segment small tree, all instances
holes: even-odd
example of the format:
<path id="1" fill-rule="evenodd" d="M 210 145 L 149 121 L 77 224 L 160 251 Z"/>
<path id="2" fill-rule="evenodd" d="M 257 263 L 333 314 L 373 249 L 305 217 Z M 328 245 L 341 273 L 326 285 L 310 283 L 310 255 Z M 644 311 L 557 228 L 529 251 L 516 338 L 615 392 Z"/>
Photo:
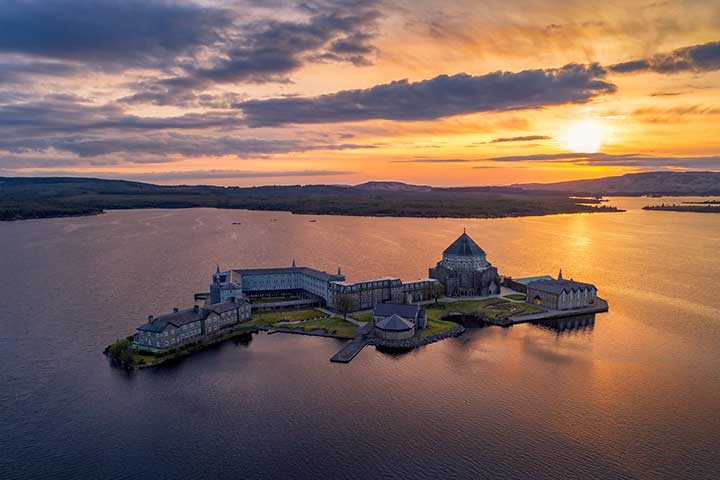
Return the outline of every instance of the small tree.
<path id="1" fill-rule="evenodd" d="M 334 302 L 334 306 L 335 310 L 343 314 L 343 318 L 347 321 L 347 314 L 355 309 L 356 305 L 355 299 L 352 295 L 346 294 L 340 294 L 335 297 Z"/>
<path id="2" fill-rule="evenodd" d="M 430 285 L 430 298 L 434 298 L 434 303 L 437 304 L 439 298 L 443 296 L 445 292 L 445 288 L 442 284 L 438 282 L 439 283 L 434 283 Z"/>

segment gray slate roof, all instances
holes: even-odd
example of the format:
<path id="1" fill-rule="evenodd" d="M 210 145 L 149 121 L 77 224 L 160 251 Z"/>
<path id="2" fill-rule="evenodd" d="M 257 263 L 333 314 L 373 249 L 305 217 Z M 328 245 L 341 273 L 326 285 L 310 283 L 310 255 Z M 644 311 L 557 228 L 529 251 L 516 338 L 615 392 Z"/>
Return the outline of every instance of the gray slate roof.
<path id="1" fill-rule="evenodd" d="M 237 269 L 232 271 L 242 276 L 247 275 L 287 274 L 294 272 L 299 273 L 325 281 L 340 280 L 344 279 L 344 275 L 336 275 L 308 267 L 281 267 L 277 268 L 266 268 L 244 269 Z"/>
<path id="2" fill-rule="evenodd" d="M 533 282 L 539 281 L 542 280 L 554 280 L 553 276 L 547 275 L 543 275 L 545 276 L 539 276 L 520 278 L 514 279 L 514 281 L 523 284 L 527 285 Z"/>
<path id="3" fill-rule="evenodd" d="M 577 282 L 573 280 L 560 280 L 552 279 L 550 280 L 541 280 L 532 282 L 527 285 L 529 289 L 533 289 L 554 294 L 560 294 L 564 291 L 568 292 L 572 291 L 576 291 L 584 289 L 597 289 L 594 285 L 589 283 Z"/>
<path id="4" fill-rule="evenodd" d="M 414 327 L 414 323 L 407 320 L 397 315 L 392 315 L 392 316 L 384 318 L 376 323 L 376 327 L 382 330 L 391 331 L 404 331 L 412 329 Z"/>
<path id="5" fill-rule="evenodd" d="M 161 332 L 169 325 L 171 324 L 178 327 L 201 320 L 207 317 L 210 312 L 200 307 L 197 312 L 192 308 L 189 309 L 181 310 L 156 317 L 150 322 L 138 327 L 138 330 L 152 332 L 156 333 Z"/>
<path id="6" fill-rule="evenodd" d="M 227 300 L 227 301 L 207 306 L 206 309 L 214 312 L 218 314 L 237 309 L 242 307 L 245 301 L 237 302 L 231 300 Z"/>
<path id="7" fill-rule="evenodd" d="M 463 234 L 454 241 L 449 247 L 445 249 L 444 254 L 451 255 L 468 256 L 485 255 L 485 253 L 464 231 Z"/>
<path id="8" fill-rule="evenodd" d="M 375 305 L 373 312 L 373 316 L 385 317 L 389 317 L 393 315 L 397 315 L 403 318 L 415 320 L 419 310 L 422 310 L 420 306 L 415 304 L 400 304 L 380 303 Z"/>

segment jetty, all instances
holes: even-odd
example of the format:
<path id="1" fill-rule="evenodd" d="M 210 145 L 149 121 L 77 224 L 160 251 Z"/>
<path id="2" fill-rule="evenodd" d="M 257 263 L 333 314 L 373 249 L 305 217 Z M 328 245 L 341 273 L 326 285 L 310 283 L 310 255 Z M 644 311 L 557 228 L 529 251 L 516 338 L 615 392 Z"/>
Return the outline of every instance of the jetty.
<path id="1" fill-rule="evenodd" d="M 334 355 L 330 360 L 331 362 L 340 363 L 348 363 L 354 359 L 368 343 L 367 335 L 368 335 L 371 329 L 371 325 L 369 321 L 366 325 L 358 329 L 358 333 L 357 337 L 345 344 L 343 348 Z"/>

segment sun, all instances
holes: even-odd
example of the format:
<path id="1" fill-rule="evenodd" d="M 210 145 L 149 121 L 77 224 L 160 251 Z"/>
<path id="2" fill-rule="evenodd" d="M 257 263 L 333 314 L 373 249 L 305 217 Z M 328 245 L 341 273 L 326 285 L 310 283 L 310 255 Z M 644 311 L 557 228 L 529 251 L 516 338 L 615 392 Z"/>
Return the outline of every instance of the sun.
<path id="1" fill-rule="evenodd" d="M 569 129 L 563 139 L 565 146 L 570 150 L 582 153 L 595 153 L 599 151 L 603 143 L 605 135 L 604 129 L 600 124 L 593 120 L 585 120 L 576 123 Z"/>

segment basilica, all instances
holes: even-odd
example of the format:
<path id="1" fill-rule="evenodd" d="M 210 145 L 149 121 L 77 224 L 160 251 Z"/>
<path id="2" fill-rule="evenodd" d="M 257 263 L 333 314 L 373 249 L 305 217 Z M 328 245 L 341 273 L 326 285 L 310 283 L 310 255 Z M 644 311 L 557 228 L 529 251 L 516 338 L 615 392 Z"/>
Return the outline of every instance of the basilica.
<path id="1" fill-rule="evenodd" d="M 500 279 L 496 268 L 487 261 L 486 254 L 465 231 L 443 252 L 442 260 L 434 267 L 429 269 L 429 277 L 437 280 L 445 286 L 447 296 L 455 297 L 470 296 L 485 296 L 500 293 Z"/>

